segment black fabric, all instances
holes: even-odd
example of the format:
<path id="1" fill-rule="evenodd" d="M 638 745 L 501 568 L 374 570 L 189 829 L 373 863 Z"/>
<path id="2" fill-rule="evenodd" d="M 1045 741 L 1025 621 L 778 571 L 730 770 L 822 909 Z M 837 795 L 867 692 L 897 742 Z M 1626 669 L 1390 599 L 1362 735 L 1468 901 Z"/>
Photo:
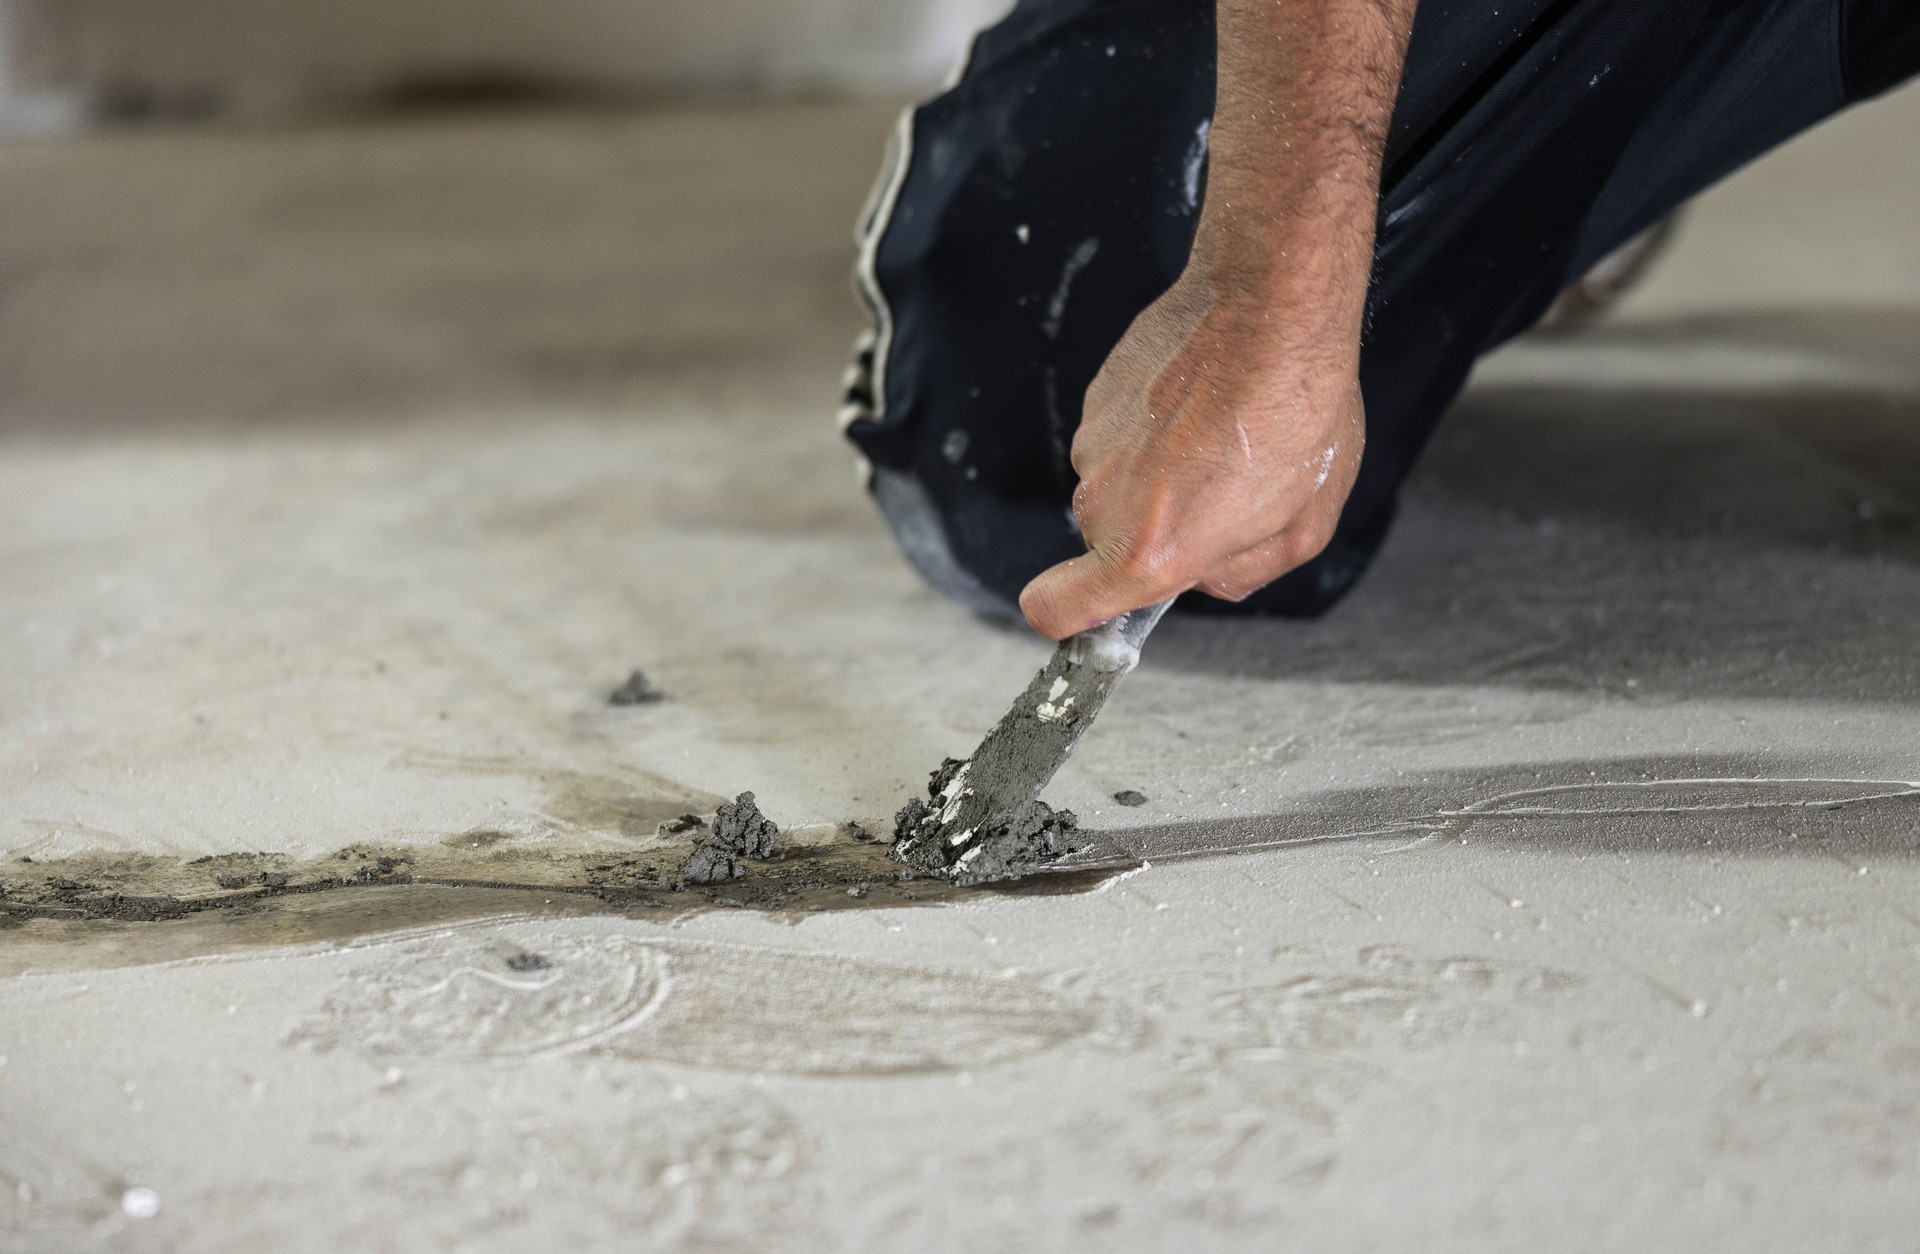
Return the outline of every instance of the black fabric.
<path id="1" fill-rule="evenodd" d="M 876 422 L 856 422 L 848 432 L 875 464 L 909 473 L 928 488 L 959 563 L 1003 597 L 1045 566 L 1083 550 L 1066 507 L 1075 482 L 1067 455 L 1085 387 L 1134 314 L 1163 291 L 1185 264 L 1193 225 L 1204 154 L 1198 135 L 1212 108 L 1212 14 L 1207 0 L 1128 0 L 1118 3 L 1025 3 L 978 40 L 969 70 L 955 88 L 918 110 L 913 125 L 912 162 L 878 252 L 876 270 L 894 322 L 883 364 L 884 411 Z M 1049 318 L 1066 279 L 1061 317 Z M 1068 273 L 1078 249 L 1094 251 Z"/>
<path id="2" fill-rule="evenodd" d="M 1857 101 L 1883 92 L 1920 73 L 1920 0 L 1843 0 L 1843 65 L 1849 97 Z"/>
<path id="3" fill-rule="evenodd" d="M 1739 0 L 1726 12 L 1705 24 L 1674 75 L 1640 124 L 1590 213 L 1569 277 L 1580 272 L 1692 196 L 1774 146 L 1828 116 L 1848 100 L 1841 70 L 1839 12 L 1835 5 L 1804 0 Z"/>
<path id="4" fill-rule="evenodd" d="M 1212 0 L 1027 0 L 982 37 L 959 84 L 915 112 L 906 178 L 876 248 L 874 272 L 893 321 L 882 357 L 880 411 L 850 425 L 849 435 L 882 472 L 912 477 L 925 491 L 956 562 L 1007 605 L 1038 570 L 1083 551 L 1068 509 L 1074 479 L 1067 454 L 1087 384 L 1133 317 L 1180 274 L 1202 192 L 1213 84 Z M 1362 468 L 1332 544 L 1322 556 L 1235 607 L 1190 593 L 1188 608 L 1307 615 L 1322 612 L 1357 580 L 1388 530 L 1398 489 L 1479 355 L 1528 327 L 1591 258 L 1733 166 L 1842 105 L 1838 0 L 1518 0 L 1501 7 L 1430 0 L 1419 9 L 1389 140 L 1361 368 L 1369 437 Z M 1632 195 L 1615 181 L 1623 171 L 1652 194 Z"/>

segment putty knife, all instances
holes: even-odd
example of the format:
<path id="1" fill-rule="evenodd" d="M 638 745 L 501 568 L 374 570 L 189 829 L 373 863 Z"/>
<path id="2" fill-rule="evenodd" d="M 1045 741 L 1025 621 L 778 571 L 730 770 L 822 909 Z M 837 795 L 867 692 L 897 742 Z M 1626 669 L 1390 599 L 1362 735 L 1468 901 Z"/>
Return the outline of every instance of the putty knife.
<path id="1" fill-rule="evenodd" d="M 1052 778 L 1094 719 L 1119 679 L 1137 664 L 1142 643 L 1173 602 L 1169 600 L 1118 616 L 1102 625 L 1066 639 L 968 759 L 957 767 L 933 796 L 930 812 L 911 834 L 903 833 L 893 855 L 899 860 L 930 870 L 963 866 L 967 856 L 992 835 L 1006 830 Z"/>

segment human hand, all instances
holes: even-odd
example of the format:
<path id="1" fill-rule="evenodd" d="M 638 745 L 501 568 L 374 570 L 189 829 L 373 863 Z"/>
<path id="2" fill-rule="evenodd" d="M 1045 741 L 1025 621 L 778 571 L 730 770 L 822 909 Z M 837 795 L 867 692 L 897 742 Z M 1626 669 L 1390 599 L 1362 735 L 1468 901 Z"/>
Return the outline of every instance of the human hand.
<path id="1" fill-rule="evenodd" d="M 1071 461 L 1081 480 L 1072 503 L 1088 552 L 1039 574 L 1022 592 L 1020 607 L 1035 631 L 1056 640 L 1193 588 L 1235 602 L 1312 558 L 1326 547 L 1356 476 L 1364 440 L 1364 413 L 1358 382 L 1358 331 L 1317 315 L 1318 303 L 1270 299 L 1252 284 L 1216 278 L 1194 267 L 1133 322 L 1088 389 Z"/>

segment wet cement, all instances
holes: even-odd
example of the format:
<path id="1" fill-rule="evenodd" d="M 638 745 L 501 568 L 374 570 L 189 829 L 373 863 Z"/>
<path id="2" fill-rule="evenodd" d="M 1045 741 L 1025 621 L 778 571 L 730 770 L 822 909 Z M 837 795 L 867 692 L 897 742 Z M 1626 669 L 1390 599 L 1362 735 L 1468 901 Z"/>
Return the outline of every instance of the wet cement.
<path id="1" fill-rule="evenodd" d="M 1125 851 L 1095 857 L 1085 841 L 1049 848 L 987 879 L 923 875 L 890 859 L 890 848 L 857 823 L 780 832 L 745 793 L 710 819 L 689 815 L 660 825 L 660 835 L 623 853 L 515 846 L 502 832 L 465 832 L 433 845 L 353 845 L 317 859 L 255 852 L 194 858 L 99 853 L 38 860 L 25 856 L 0 864 L 0 951 L 0 970 L 40 965 L 40 943 L 57 936 L 61 945 L 90 946 L 60 960 L 85 963 L 87 951 L 109 966 L 126 960 L 110 937 L 135 937 L 120 925 L 174 924 L 151 935 L 144 961 L 363 934 L 406 921 L 453 920 L 504 911 L 610 912 L 636 918 L 678 919 L 703 910 L 747 910 L 793 921 L 825 911 L 921 906 L 968 900 L 986 883 L 996 892 L 1038 896 L 1085 891 L 1138 861 Z M 1087 855 L 1071 868 L 1050 869 L 1072 851 Z"/>
<path id="2" fill-rule="evenodd" d="M 914 796 L 895 814 L 893 857 L 924 874 L 950 876 L 962 883 L 988 883 L 1030 874 L 1074 850 L 1078 818 L 1069 810 L 1057 811 L 1037 798 L 1091 726 L 1127 668 L 1110 669 L 1077 662 L 1070 643 L 1056 649 L 966 760 L 947 758 L 931 773 L 925 802 Z"/>
<path id="3" fill-rule="evenodd" d="M 895 815 L 889 857 L 914 873 L 949 879 L 963 887 L 1014 880 L 1038 873 L 1087 845 L 1079 835 L 1077 817 L 1071 810 L 1056 810 L 1038 798 L 1021 802 L 1007 818 L 969 830 L 967 841 L 949 840 L 944 836 L 955 824 L 945 814 L 954 801 L 956 782 L 963 786 L 970 776 L 968 760 L 948 758 L 930 774 L 925 800 L 913 796 Z"/>
<path id="4" fill-rule="evenodd" d="M 833 828 L 802 832 L 780 853 L 746 853 L 729 840 L 695 832 L 625 852 L 530 849 L 484 843 L 492 833 L 465 833 L 440 846 L 358 844 L 318 858 L 296 859 L 283 854 L 235 853 L 191 859 L 135 854 L 85 854 L 47 860 L 16 859 L 0 866 L 0 931 L 36 919 L 148 922 L 179 919 L 209 911 L 250 911 L 288 897 L 407 885 L 582 897 L 609 907 L 674 913 L 705 907 L 751 908 L 781 912 L 843 908 L 853 904 L 845 890 L 861 886 L 866 907 L 949 898 L 939 882 L 917 877 L 886 858 L 886 845 L 839 836 Z"/>
<path id="5" fill-rule="evenodd" d="M 1012 898 L 1042 898 L 1093 891 L 1136 862 L 1124 854 L 985 886 L 962 886 L 948 879 L 908 876 L 878 853 L 886 847 L 865 843 L 866 855 L 808 852 L 763 865 L 721 885 L 608 882 L 593 868 L 541 865 L 550 880 L 538 883 L 523 865 L 494 866 L 500 880 L 416 875 L 408 862 L 379 874 L 340 874 L 341 866 L 279 863 L 287 883 L 213 894 L 202 891 L 196 876 L 175 861 L 122 858 L 75 858 L 50 867 L 53 875 L 8 877 L 0 906 L 0 978 L 31 972 L 105 969 L 273 950 L 319 942 L 349 942 L 397 928 L 460 924 L 497 917 L 565 918 L 603 915 L 661 924 L 682 923 L 706 912 L 748 913 L 793 926 L 823 913 L 917 908 Z M 357 851 L 362 870 L 379 867 L 373 851 Z"/>

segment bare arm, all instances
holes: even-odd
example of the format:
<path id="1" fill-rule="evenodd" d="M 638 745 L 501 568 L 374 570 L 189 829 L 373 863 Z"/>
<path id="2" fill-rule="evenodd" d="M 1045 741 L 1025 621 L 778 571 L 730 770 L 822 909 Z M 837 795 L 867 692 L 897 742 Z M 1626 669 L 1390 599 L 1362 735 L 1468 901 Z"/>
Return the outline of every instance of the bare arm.
<path id="1" fill-rule="evenodd" d="M 1399 82 L 1416 0 L 1217 0 L 1218 70 L 1206 195 L 1188 265 L 1174 286 L 1135 320 L 1089 388 L 1072 460 L 1081 480 L 1073 505 L 1090 552 L 1036 576 L 1021 596 L 1022 609 L 1037 631 L 1056 639 L 1194 587 L 1237 601 L 1323 550 L 1357 471 L 1365 431 L 1357 370 L 1384 142 Z"/>

